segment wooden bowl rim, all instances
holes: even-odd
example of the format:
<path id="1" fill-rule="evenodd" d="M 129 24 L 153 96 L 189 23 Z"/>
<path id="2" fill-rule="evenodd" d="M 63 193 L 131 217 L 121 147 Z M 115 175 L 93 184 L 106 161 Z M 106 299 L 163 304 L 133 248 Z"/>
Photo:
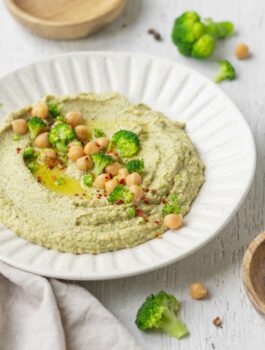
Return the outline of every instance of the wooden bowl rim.
<path id="1" fill-rule="evenodd" d="M 255 253 L 259 246 L 265 242 L 265 232 L 262 232 L 250 243 L 244 255 L 242 264 L 243 276 L 243 283 L 248 296 L 251 301 L 258 310 L 264 314 L 265 314 L 265 302 L 261 301 L 253 285 L 250 273 L 252 260 Z"/>
<path id="2" fill-rule="evenodd" d="M 100 15 L 96 16 L 92 16 L 91 18 L 83 20 L 84 21 L 52 21 L 43 19 L 39 17 L 36 17 L 24 11 L 12 0 L 5 0 L 6 5 L 13 14 L 17 16 L 26 21 L 40 25 L 43 25 L 51 27 L 72 26 L 76 26 L 81 25 L 99 18 L 104 16 L 113 11 L 115 9 L 111 9 L 107 11 L 100 13 Z M 127 0 L 117 0 L 117 8 L 119 5 L 122 7 L 126 4 Z"/>

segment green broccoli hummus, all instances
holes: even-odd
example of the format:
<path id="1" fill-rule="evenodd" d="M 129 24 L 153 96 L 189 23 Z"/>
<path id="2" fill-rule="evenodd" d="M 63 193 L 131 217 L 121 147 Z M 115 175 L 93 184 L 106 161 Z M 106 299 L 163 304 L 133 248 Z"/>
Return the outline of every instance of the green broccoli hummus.
<path id="1" fill-rule="evenodd" d="M 50 249 L 77 254 L 90 253 L 95 254 L 132 247 L 163 234 L 171 225 L 180 226 L 180 220 L 190 209 L 191 205 L 204 181 L 204 166 L 186 132 L 183 124 L 170 120 L 160 112 L 154 111 L 144 104 L 131 104 L 122 96 L 116 93 L 102 94 L 83 93 L 75 96 L 47 96 L 36 105 L 28 106 L 7 116 L 0 130 L 0 221 L 19 236 L 29 241 Z"/>

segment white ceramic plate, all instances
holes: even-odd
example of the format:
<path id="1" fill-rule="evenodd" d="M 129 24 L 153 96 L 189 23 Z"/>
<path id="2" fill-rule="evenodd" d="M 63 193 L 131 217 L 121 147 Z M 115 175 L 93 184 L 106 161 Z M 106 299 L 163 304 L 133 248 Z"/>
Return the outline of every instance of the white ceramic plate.
<path id="1" fill-rule="evenodd" d="M 88 53 L 73 53 L 54 57 L 23 67 L 0 79 L 0 99 L 4 106 L 0 112 L 2 117 L 8 112 L 37 101 L 46 94 L 64 95 L 83 91 L 100 92 L 116 91 L 124 95 L 132 102 L 143 102 L 164 113 L 170 118 L 186 122 L 187 131 L 206 165 L 206 181 L 192 207 L 191 211 L 185 218 L 185 226 L 176 232 L 167 232 L 162 239 L 154 239 L 134 248 L 94 256 L 89 254 L 79 255 L 61 253 L 43 248 L 18 237 L 4 226 L 0 226 L 0 259 L 22 269 L 43 275 L 66 279 L 87 280 L 111 279 L 133 275 L 156 269 L 176 261 L 193 252 L 213 238 L 229 221 L 242 202 L 249 189 L 254 175 L 256 158 L 255 147 L 251 133 L 242 115 L 229 99 L 211 82 L 196 72 L 178 63 L 140 54 L 100 52 L 90 52 Z"/>

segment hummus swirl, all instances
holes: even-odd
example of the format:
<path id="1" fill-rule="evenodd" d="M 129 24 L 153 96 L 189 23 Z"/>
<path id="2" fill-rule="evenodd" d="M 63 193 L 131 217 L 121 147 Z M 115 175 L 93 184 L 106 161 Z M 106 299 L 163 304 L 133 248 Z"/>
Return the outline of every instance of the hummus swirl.
<path id="1" fill-rule="evenodd" d="M 130 104 L 123 96 L 114 93 L 102 94 L 83 93 L 75 96 L 46 96 L 42 101 L 59 104 L 62 115 L 71 110 L 77 110 L 81 112 L 88 128 L 103 128 L 108 136 L 122 129 L 133 131 L 138 135 L 141 143 L 141 149 L 136 157 L 144 160 L 145 168 L 143 178 L 142 188 L 147 190 L 148 201 L 142 201 L 138 207 L 149 219 L 145 220 L 140 216 L 129 218 L 126 211 L 127 204 L 116 205 L 108 202 L 106 196 L 102 195 L 83 196 L 55 191 L 36 179 L 33 173 L 26 167 L 23 157 L 23 151 L 30 143 L 30 137 L 27 133 L 16 141 L 12 140 L 14 134 L 11 128 L 11 122 L 17 118 L 27 118 L 33 106 L 28 106 L 7 116 L 0 131 L 0 221 L 19 236 L 29 241 L 50 249 L 77 254 L 90 253 L 95 254 L 132 247 L 163 234 L 167 229 L 163 222 L 162 210 L 164 201 L 169 200 L 172 195 L 177 196 L 182 216 L 189 212 L 191 205 L 204 181 L 204 166 L 184 129 L 184 125 L 170 120 L 160 112 L 154 111 L 144 104 Z M 78 182 L 82 177 L 82 173 L 70 164 L 65 174 Z M 80 188 L 80 193 L 87 190 Z"/>

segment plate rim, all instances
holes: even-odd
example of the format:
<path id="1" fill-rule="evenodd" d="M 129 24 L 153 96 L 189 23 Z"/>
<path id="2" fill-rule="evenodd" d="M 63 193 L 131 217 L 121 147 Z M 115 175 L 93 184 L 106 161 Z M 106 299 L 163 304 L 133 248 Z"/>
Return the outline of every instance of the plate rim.
<path id="1" fill-rule="evenodd" d="M 155 265 L 143 266 L 139 268 L 131 270 L 127 272 L 105 273 L 98 272 L 94 275 L 90 274 L 81 276 L 77 276 L 76 273 L 61 272 L 60 274 L 56 273 L 54 274 L 47 271 L 43 272 L 38 268 L 34 268 L 26 267 L 22 264 L 14 262 L 11 258 L 3 257 L 0 253 L 0 260 L 10 265 L 19 269 L 46 277 L 71 280 L 82 281 L 111 280 L 135 276 L 157 270 L 181 260 L 197 251 L 204 246 L 205 246 L 214 238 L 226 227 L 243 203 L 252 185 L 255 175 L 257 159 L 257 153 L 255 141 L 250 127 L 243 114 L 236 105 L 225 92 L 207 77 L 195 69 L 177 61 L 159 56 L 139 52 L 119 51 L 75 51 L 64 53 L 51 55 L 37 60 L 33 60 L 25 65 L 14 69 L 6 74 L 0 76 L 0 85 L 2 80 L 24 69 L 29 68 L 32 66 L 54 60 L 58 58 L 62 58 L 72 56 L 128 56 L 144 57 L 149 59 L 167 63 L 181 67 L 189 73 L 193 75 L 196 75 L 217 91 L 221 96 L 225 98 L 238 113 L 249 135 L 249 140 L 251 143 L 252 161 L 249 167 L 249 173 L 245 188 L 232 211 L 227 216 L 225 221 L 220 226 L 211 236 L 204 240 L 188 251 L 174 258 L 174 257 Z M 28 242 L 31 246 L 34 243 Z"/>

